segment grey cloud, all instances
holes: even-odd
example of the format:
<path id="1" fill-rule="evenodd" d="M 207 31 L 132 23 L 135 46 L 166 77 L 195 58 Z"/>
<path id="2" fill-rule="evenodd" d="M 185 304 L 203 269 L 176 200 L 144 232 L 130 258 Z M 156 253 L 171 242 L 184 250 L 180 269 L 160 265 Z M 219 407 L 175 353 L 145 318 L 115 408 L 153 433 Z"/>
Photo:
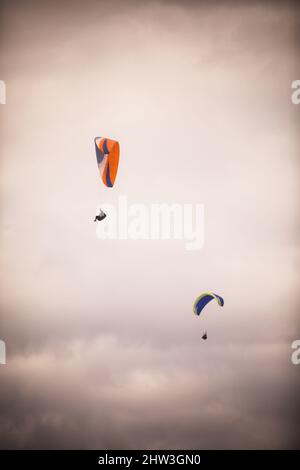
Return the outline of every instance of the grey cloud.
<path id="1" fill-rule="evenodd" d="M 293 366 L 283 364 L 281 348 L 277 346 L 246 349 L 243 355 L 237 354 L 235 348 L 224 350 L 212 347 L 205 355 L 208 363 L 200 359 L 202 344 L 198 345 L 197 358 L 194 348 L 170 349 L 160 352 L 144 344 L 126 343 L 119 338 L 100 337 L 90 343 L 76 342 L 67 344 L 55 354 L 50 350 L 40 351 L 37 355 L 16 356 L 5 371 L 1 403 L 1 440 L 3 448 L 119 448 L 251 448 L 263 448 L 290 447 L 293 437 L 290 430 L 294 409 L 290 409 L 290 396 L 284 384 L 293 377 Z"/>

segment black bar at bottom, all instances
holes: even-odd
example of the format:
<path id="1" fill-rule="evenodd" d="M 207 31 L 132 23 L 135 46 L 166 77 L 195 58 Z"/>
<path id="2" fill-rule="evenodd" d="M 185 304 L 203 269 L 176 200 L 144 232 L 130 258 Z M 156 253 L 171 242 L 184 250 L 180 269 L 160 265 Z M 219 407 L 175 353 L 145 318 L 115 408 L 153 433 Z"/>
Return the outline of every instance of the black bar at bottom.
<path id="1" fill-rule="evenodd" d="M 300 451 L 294 450 L 246 451 L 222 450 L 218 451 L 196 450 L 191 451 L 181 450 L 156 450 L 134 451 L 110 450 L 104 451 L 64 450 L 60 451 L 52 450 L 1 450 L 0 455 L 0 469 L 17 468 L 41 469 L 48 468 L 58 469 L 70 468 L 79 469 L 100 468 L 116 467 L 122 469 L 134 469 L 143 467 L 146 469 L 154 466 L 169 467 L 180 465 L 186 465 L 192 468 L 208 468 L 212 467 L 227 468 L 250 468 L 259 465 L 263 465 L 267 468 L 300 468 Z"/>

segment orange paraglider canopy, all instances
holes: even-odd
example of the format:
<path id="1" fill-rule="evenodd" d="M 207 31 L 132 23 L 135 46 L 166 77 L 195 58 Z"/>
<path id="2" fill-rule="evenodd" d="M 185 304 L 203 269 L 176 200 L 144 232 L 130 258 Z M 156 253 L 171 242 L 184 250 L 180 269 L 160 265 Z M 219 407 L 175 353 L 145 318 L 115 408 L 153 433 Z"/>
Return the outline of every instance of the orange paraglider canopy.
<path id="1" fill-rule="evenodd" d="M 118 169 L 120 148 L 118 142 L 114 140 L 102 137 L 96 137 L 94 140 L 98 167 L 103 183 L 108 187 L 113 187 L 114 185 Z"/>

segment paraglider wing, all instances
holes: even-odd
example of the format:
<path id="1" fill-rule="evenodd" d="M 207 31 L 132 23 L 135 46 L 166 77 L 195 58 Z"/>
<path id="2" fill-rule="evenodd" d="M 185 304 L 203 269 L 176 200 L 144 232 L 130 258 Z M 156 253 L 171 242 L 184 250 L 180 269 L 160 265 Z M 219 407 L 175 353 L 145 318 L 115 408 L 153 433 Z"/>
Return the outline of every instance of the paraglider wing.
<path id="1" fill-rule="evenodd" d="M 117 173 L 119 161 L 119 143 L 116 141 L 111 139 L 100 137 L 96 137 L 94 140 L 95 144 L 96 156 L 100 175 L 104 184 L 108 187 L 113 187 L 114 185 Z"/>
<path id="2" fill-rule="evenodd" d="M 205 292 L 196 299 L 194 303 L 193 310 L 195 314 L 199 316 L 204 308 L 211 300 L 215 299 L 221 307 L 225 304 L 223 298 L 218 295 L 211 292 Z"/>

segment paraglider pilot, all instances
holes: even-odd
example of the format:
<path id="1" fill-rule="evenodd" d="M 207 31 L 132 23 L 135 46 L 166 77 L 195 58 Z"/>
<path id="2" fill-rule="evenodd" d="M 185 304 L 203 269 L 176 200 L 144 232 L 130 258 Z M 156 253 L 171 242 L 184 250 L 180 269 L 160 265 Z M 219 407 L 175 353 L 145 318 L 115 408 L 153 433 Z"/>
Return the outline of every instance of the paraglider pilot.
<path id="1" fill-rule="evenodd" d="M 94 221 L 94 222 L 98 221 L 102 221 L 106 216 L 106 215 L 100 208 L 100 212 L 99 215 L 96 215 Z"/>

